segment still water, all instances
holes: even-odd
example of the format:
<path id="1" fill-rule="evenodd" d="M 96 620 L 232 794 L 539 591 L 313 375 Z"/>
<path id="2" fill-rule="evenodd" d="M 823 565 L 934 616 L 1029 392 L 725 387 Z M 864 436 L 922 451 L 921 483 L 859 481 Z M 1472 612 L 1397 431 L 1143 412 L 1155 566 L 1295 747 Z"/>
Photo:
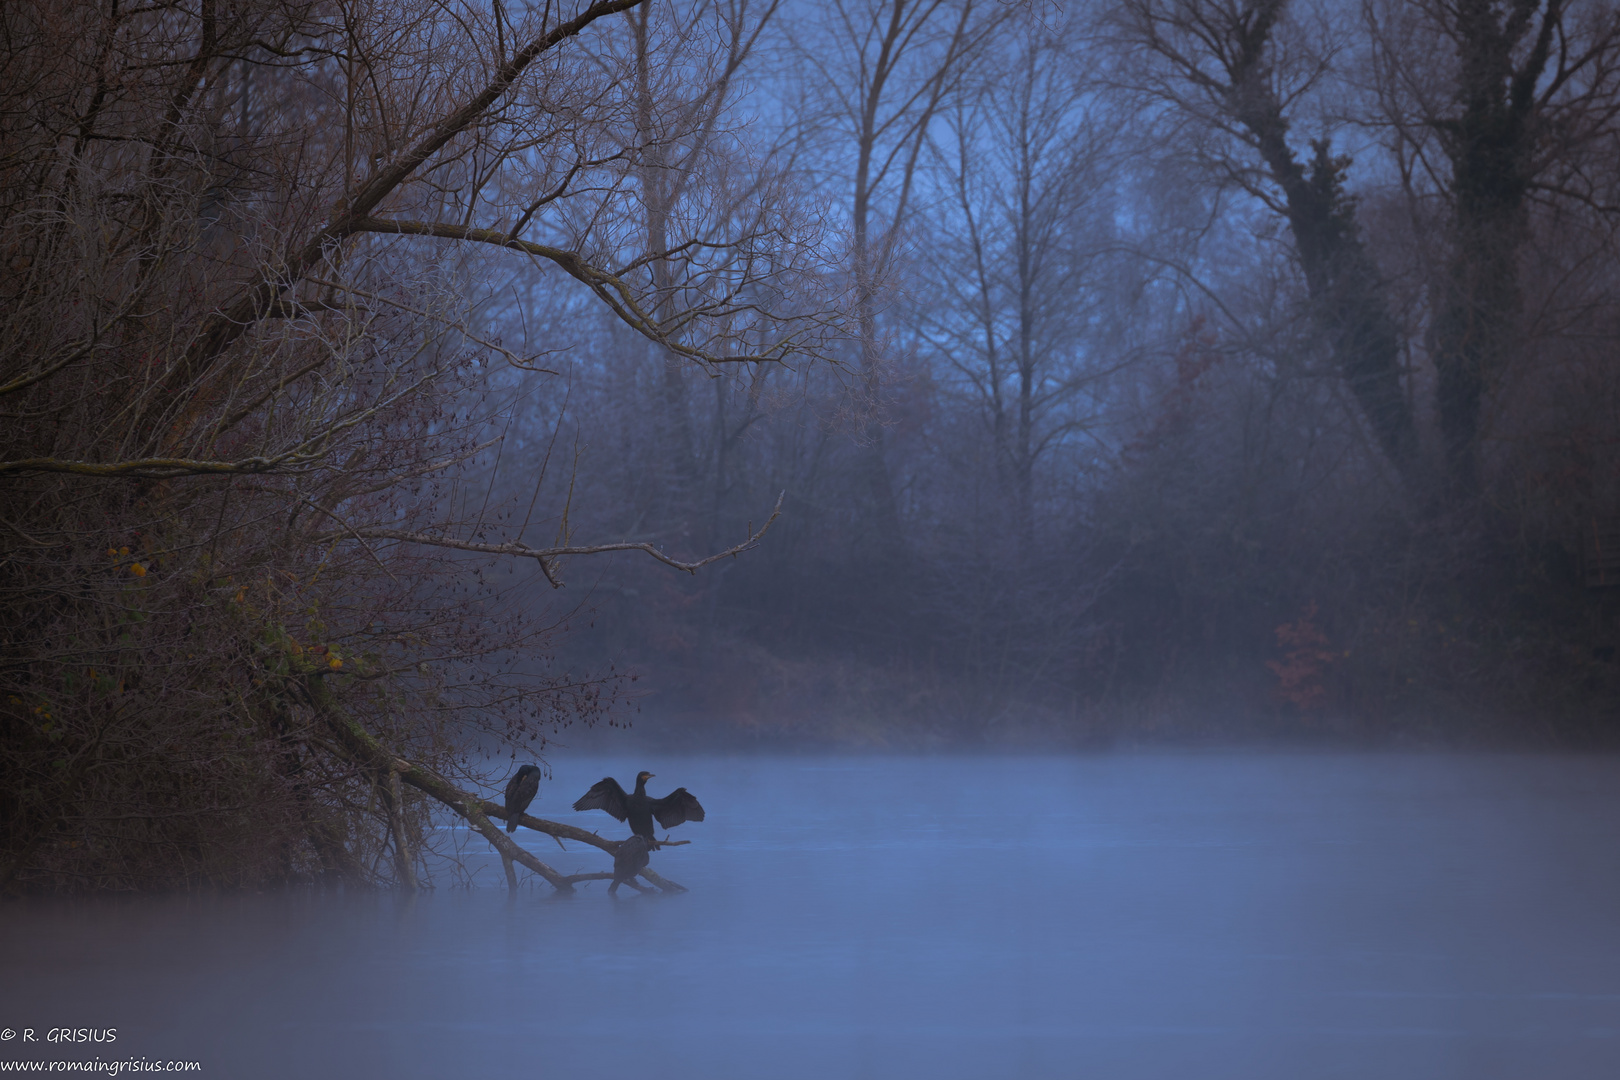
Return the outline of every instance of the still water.
<path id="1" fill-rule="evenodd" d="M 204 1078 L 354 1077 L 973 1078 L 1558 1080 L 1620 1076 L 1620 760 L 1568 758 L 1207 754 L 1016 758 L 560 758 L 531 813 L 624 835 L 603 813 L 571 814 L 566 805 L 598 778 L 652 768 L 656 795 L 684 784 L 704 802 L 709 818 L 675 831 L 692 844 L 655 854 L 653 868 L 691 888 L 679 897 L 606 896 L 598 882 L 565 899 L 540 886 L 511 896 L 479 837 L 465 847 L 480 888 L 444 888 L 416 897 L 298 894 L 28 904 L 0 909 L 0 1026 L 117 1028 L 117 1044 L 58 1048 L 0 1043 L 0 1057 L 200 1060 Z M 601 852 L 532 835 L 524 843 L 563 871 L 606 869 Z"/>

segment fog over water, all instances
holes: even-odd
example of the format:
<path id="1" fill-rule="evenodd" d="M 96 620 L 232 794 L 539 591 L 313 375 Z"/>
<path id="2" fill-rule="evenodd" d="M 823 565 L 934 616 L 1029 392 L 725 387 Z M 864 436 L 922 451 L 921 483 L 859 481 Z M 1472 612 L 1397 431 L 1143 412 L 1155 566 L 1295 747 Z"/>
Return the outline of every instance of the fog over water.
<path id="1" fill-rule="evenodd" d="M 652 769 L 654 794 L 687 785 L 709 815 L 674 832 L 692 844 L 656 853 L 652 867 L 692 890 L 677 897 L 604 896 L 601 882 L 557 899 L 543 885 L 507 895 L 497 860 L 468 845 L 481 887 L 418 895 L 287 893 L 12 905 L 0 926 L 0 1026 L 118 1028 L 112 1047 L 0 1046 L 0 1057 L 198 1059 L 204 1077 L 845 1077 L 1368 1078 L 1593 1078 L 1620 1075 L 1620 760 L 1494 756 L 1218 754 L 1068 757 L 728 757 L 561 759 L 530 813 L 622 834 L 603 813 L 571 814 L 565 805 L 599 777 Z M 602 852 L 519 833 L 538 857 L 566 871 L 606 868 Z"/>

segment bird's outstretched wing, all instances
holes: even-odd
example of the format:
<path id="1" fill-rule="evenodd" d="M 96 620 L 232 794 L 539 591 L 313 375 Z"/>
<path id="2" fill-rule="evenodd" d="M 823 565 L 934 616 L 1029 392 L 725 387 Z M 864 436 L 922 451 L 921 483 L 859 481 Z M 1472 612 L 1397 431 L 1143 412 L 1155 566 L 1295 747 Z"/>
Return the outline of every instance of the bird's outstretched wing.
<path id="1" fill-rule="evenodd" d="M 573 804 L 573 810 L 578 811 L 600 809 L 607 812 L 619 821 L 625 821 L 628 815 L 626 793 L 616 780 L 611 777 L 606 777 L 591 787 L 588 792 Z"/>
<path id="2" fill-rule="evenodd" d="M 703 821 L 705 816 L 704 811 L 698 800 L 683 787 L 654 802 L 654 815 L 661 826 L 668 829 L 688 821 Z"/>

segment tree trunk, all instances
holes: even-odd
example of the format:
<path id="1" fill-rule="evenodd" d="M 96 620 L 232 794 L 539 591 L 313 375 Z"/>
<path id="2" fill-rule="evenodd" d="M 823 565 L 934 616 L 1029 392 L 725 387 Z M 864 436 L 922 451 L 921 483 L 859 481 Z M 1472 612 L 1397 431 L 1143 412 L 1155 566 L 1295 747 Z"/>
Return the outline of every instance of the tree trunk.
<path id="1" fill-rule="evenodd" d="M 697 467 L 684 360 L 657 344 L 647 344 L 648 357 L 660 367 L 661 408 L 656 426 L 660 477 L 658 526 L 679 533 L 686 532 L 697 484 Z M 647 253 L 655 255 L 669 250 L 668 229 L 673 197 L 673 184 L 663 134 L 655 129 L 655 102 L 651 84 L 650 30 L 655 0 L 645 0 L 632 18 L 637 56 L 637 133 L 640 156 L 638 175 L 642 192 Z M 650 312 L 656 320 L 665 317 L 672 303 L 673 281 L 667 260 L 654 257 L 649 265 L 655 296 Z"/>
<path id="2" fill-rule="evenodd" d="M 1516 260 L 1526 234 L 1525 209 L 1531 177 L 1534 134 L 1530 120 L 1536 86 L 1547 63 L 1552 34 L 1560 19 L 1560 0 L 1548 0 L 1536 41 L 1520 66 L 1514 66 L 1514 49 L 1529 30 L 1536 0 L 1521 0 L 1500 16 L 1491 0 L 1464 0 L 1449 12 L 1459 53 L 1458 114 L 1440 125 L 1452 169 L 1451 257 L 1434 323 L 1433 352 L 1437 375 L 1437 411 L 1452 494 L 1465 499 L 1478 492 L 1478 449 L 1482 403 L 1510 351 L 1521 301 Z"/>
<path id="3" fill-rule="evenodd" d="M 1285 139 L 1289 124 L 1275 90 L 1266 56 L 1273 26 L 1284 5 L 1283 0 L 1263 0 L 1250 11 L 1251 20 L 1233 25 L 1236 52 L 1229 95 L 1229 110 L 1253 138 L 1272 179 L 1283 191 L 1288 221 L 1308 287 L 1313 321 L 1331 346 L 1338 370 L 1353 394 L 1383 453 L 1409 483 L 1416 479 L 1416 427 L 1402 386 L 1401 339 L 1384 297 L 1380 277 L 1358 234 L 1354 203 L 1344 192 L 1343 179 L 1351 160 L 1331 155 L 1326 140 L 1313 143 L 1315 153 L 1308 174 Z"/>

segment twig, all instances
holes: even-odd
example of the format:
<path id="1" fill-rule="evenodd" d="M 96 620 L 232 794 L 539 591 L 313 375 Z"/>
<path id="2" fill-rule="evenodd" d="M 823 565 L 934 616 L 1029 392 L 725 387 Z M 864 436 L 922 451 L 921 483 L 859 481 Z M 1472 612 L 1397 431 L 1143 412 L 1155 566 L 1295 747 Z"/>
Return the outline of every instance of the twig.
<path id="1" fill-rule="evenodd" d="M 701 568 L 752 549 L 780 515 L 785 492 L 779 496 L 768 520 L 744 541 L 728 549 L 692 562 L 684 562 L 668 555 L 650 542 L 626 542 L 594 545 L 535 548 L 516 542 L 493 544 L 376 527 L 352 527 L 342 533 L 319 534 L 310 538 L 315 542 L 344 538 L 384 539 L 496 555 L 506 555 L 536 559 L 554 588 L 562 588 L 560 579 L 553 576 L 554 560 L 562 556 L 601 554 L 622 551 L 642 551 L 668 566 L 694 574 Z"/>

